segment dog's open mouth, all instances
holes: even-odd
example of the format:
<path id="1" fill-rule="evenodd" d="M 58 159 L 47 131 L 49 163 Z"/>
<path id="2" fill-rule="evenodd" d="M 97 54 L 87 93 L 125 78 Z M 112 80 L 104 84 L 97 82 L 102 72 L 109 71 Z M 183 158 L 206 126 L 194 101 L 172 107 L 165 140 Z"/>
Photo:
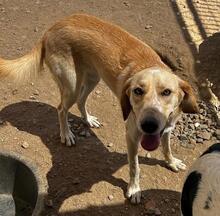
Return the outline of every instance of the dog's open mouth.
<path id="1" fill-rule="evenodd" d="M 158 134 L 152 135 L 148 135 L 146 134 L 142 135 L 141 141 L 141 145 L 145 150 L 149 151 L 153 151 L 158 148 L 158 147 L 160 143 L 160 139 L 162 135 L 164 130 L 163 130 Z"/>
<path id="2" fill-rule="evenodd" d="M 158 148 L 158 147 L 160 143 L 160 134 L 155 134 L 157 135 L 143 135 L 141 139 L 141 144 L 144 149 L 148 151 L 152 151 Z"/>

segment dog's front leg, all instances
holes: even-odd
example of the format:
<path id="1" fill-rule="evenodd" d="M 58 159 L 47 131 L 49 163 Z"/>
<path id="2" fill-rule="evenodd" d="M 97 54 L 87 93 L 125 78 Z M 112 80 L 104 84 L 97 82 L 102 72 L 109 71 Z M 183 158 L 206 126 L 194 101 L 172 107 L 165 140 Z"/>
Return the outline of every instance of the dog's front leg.
<path id="1" fill-rule="evenodd" d="M 138 143 L 139 141 L 138 136 L 137 129 L 134 128 L 134 121 L 131 121 L 131 117 L 130 119 L 128 119 L 126 126 L 126 138 L 127 142 L 128 156 L 129 170 L 130 178 L 127 190 L 127 197 L 131 199 L 131 203 L 138 204 L 136 203 L 140 203 L 141 197 L 141 192 L 139 184 L 139 171 L 140 173 L 138 158 Z"/>
<path id="2" fill-rule="evenodd" d="M 170 169 L 171 168 L 173 171 L 178 172 L 180 170 L 185 170 L 186 168 L 186 166 L 181 160 L 174 157 L 173 156 L 171 150 L 170 144 L 170 140 L 171 130 L 170 130 L 166 132 L 165 132 L 162 137 L 162 142 L 163 150 L 165 158 L 166 161 Z"/>

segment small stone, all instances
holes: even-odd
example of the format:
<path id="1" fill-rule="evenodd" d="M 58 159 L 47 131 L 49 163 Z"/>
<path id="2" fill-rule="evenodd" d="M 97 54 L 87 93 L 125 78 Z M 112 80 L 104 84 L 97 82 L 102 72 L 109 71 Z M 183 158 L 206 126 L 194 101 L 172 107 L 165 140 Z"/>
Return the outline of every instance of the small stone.
<path id="1" fill-rule="evenodd" d="M 114 197 L 112 196 L 114 195 L 109 195 L 108 198 L 111 202 L 112 201 Z"/>
<path id="2" fill-rule="evenodd" d="M 200 126 L 200 123 L 197 122 L 193 125 L 197 128 Z"/>
<path id="3" fill-rule="evenodd" d="M 145 209 L 155 209 L 156 207 L 156 203 L 152 200 L 147 201 L 144 205 Z"/>
<path id="4" fill-rule="evenodd" d="M 209 127 L 205 124 L 201 124 L 200 127 L 202 129 L 207 129 Z"/>
<path id="5" fill-rule="evenodd" d="M 152 28 L 154 26 L 150 25 L 146 25 L 145 28 L 147 30 Z"/>
<path id="6" fill-rule="evenodd" d="M 96 90 L 95 92 L 98 96 L 99 94 L 100 96 L 101 92 L 100 90 Z"/>
<path id="7" fill-rule="evenodd" d="M 107 143 L 107 147 L 112 147 L 113 145 L 113 143 L 109 143 L 108 145 Z"/>
<path id="8" fill-rule="evenodd" d="M 203 139 L 199 138 L 195 141 L 197 141 L 197 143 L 203 143 Z"/>
<path id="9" fill-rule="evenodd" d="M 177 211 L 173 208 L 171 208 L 171 212 L 174 213 Z"/>
<path id="10" fill-rule="evenodd" d="M 35 27 L 34 32 L 38 32 L 38 27 Z"/>
<path id="11" fill-rule="evenodd" d="M 164 200 L 167 204 L 169 201 L 169 199 L 167 198 Z"/>
<path id="12" fill-rule="evenodd" d="M 217 129 L 214 134 L 215 134 L 215 135 L 219 140 L 220 138 L 220 129 Z"/>
<path id="13" fill-rule="evenodd" d="M 196 127 L 192 124 L 190 124 L 189 123 L 188 128 L 194 130 L 195 128 Z"/>
<path id="14" fill-rule="evenodd" d="M 123 4 L 128 7 L 130 6 L 129 2 L 125 1 L 124 0 Z"/>
<path id="15" fill-rule="evenodd" d="M 88 137 L 86 138 L 91 137 L 91 135 L 89 131 L 86 131 L 85 137 Z"/>
<path id="16" fill-rule="evenodd" d="M 150 152 L 147 152 L 146 154 L 146 158 L 151 158 L 151 156 Z"/>
<path id="17" fill-rule="evenodd" d="M 39 91 L 37 89 L 33 94 L 37 96 L 39 95 Z"/>
<path id="18" fill-rule="evenodd" d="M 205 140 L 209 140 L 211 138 L 211 134 L 209 132 L 203 131 L 205 132 L 199 132 L 197 135 L 197 137 Z"/>
<path id="19" fill-rule="evenodd" d="M 36 97 L 32 95 L 33 96 L 28 97 L 32 100 L 36 100 Z"/>
<path id="20" fill-rule="evenodd" d="M 19 92 L 17 91 L 19 90 L 15 89 L 13 91 L 12 89 L 12 94 L 15 95 Z"/>
<path id="21" fill-rule="evenodd" d="M 183 134 L 184 135 L 179 135 L 179 139 L 182 141 L 184 141 L 188 140 L 187 136 Z"/>
<path id="22" fill-rule="evenodd" d="M 86 137 L 86 131 L 84 130 L 80 132 L 79 135 L 85 137 Z"/>
<path id="23" fill-rule="evenodd" d="M 21 146 L 22 146 L 22 148 L 26 149 L 30 146 L 29 145 L 27 142 L 23 142 Z"/>
<path id="24" fill-rule="evenodd" d="M 50 199 L 49 199 L 45 201 L 45 205 L 49 207 L 53 207 L 53 201 Z"/>
<path id="25" fill-rule="evenodd" d="M 157 216 L 161 215 L 161 211 L 157 208 L 155 208 L 155 215 Z"/>
<path id="26" fill-rule="evenodd" d="M 79 178 L 75 178 L 74 180 L 73 178 L 72 184 L 76 185 L 80 183 L 80 179 Z"/>

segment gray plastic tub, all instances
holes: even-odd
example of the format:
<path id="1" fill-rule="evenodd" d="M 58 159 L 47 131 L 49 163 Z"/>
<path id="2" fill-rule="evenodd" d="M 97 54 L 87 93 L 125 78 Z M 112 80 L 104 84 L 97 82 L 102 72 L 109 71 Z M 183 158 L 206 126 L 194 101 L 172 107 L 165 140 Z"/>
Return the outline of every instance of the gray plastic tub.
<path id="1" fill-rule="evenodd" d="M 0 152 L 0 216 L 39 216 L 43 209 L 44 205 L 44 197 L 46 193 L 46 186 L 43 182 L 37 170 L 36 166 L 29 161 L 23 157 L 15 154 L 16 153 Z"/>

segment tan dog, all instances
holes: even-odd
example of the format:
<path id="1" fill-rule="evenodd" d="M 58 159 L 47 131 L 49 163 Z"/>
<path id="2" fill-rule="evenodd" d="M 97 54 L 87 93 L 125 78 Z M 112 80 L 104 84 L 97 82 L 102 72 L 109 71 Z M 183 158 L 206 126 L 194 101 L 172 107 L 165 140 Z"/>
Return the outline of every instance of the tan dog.
<path id="1" fill-rule="evenodd" d="M 125 31 L 116 26 L 91 16 L 85 15 L 74 15 L 59 22 L 46 32 L 40 43 L 28 54 L 16 60 L 6 60 L 0 59 L 0 77 L 11 75 L 17 78 L 28 78 L 39 73 L 42 69 L 44 64 L 48 66 L 60 90 L 61 96 L 61 102 L 58 108 L 61 142 L 69 146 L 75 145 L 75 137 L 68 125 L 67 116 L 69 108 L 76 102 L 82 115 L 91 127 L 99 127 L 100 125 L 96 117 L 89 115 L 85 106 L 87 97 L 102 78 L 105 82 L 115 94 L 120 101 L 126 126 L 126 133 L 130 171 L 130 180 L 127 193 L 133 203 L 139 203 L 141 195 L 139 184 L 139 169 L 137 151 L 139 143 L 147 150 L 153 150 L 157 148 L 162 137 L 165 158 L 169 166 L 175 171 L 181 169 L 185 169 L 185 165 L 179 160 L 172 156 L 170 146 L 170 132 L 173 127 L 181 111 L 186 112 L 197 112 L 197 107 L 195 97 L 192 89 L 189 84 L 182 80 L 172 73 L 170 68 L 163 63 L 155 51 L 150 47 Z"/>

